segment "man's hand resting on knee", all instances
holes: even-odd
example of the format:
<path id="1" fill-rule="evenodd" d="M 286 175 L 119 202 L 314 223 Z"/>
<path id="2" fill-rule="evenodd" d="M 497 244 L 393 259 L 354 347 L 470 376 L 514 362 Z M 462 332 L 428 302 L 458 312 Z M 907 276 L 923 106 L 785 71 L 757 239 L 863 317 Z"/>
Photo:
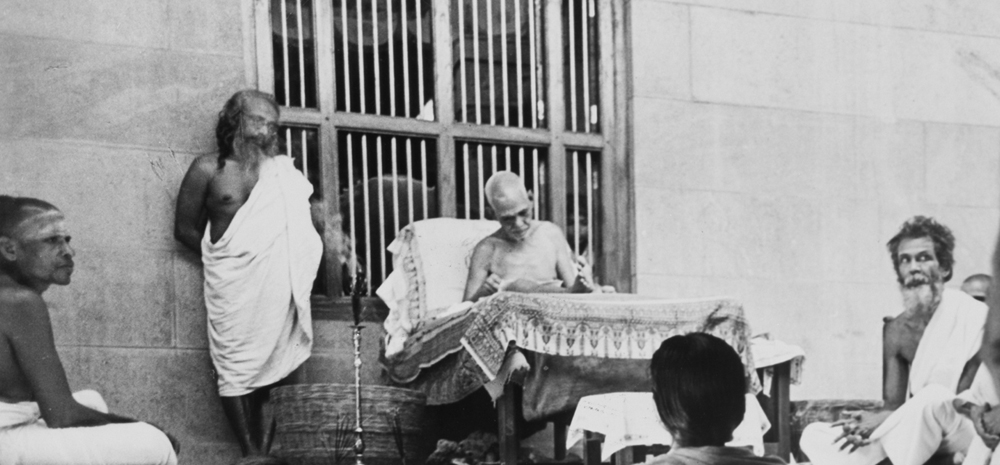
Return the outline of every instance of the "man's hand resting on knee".
<path id="1" fill-rule="evenodd" d="M 851 418 L 841 420 L 832 424 L 835 426 L 841 426 L 844 432 L 833 441 L 836 443 L 843 439 L 845 440 L 841 446 L 841 450 L 848 448 L 851 453 L 860 447 L 870 444 L 870 436 L 885 420 L 893 412 L 888 410 L 883 410 L 875 412 L 862 411 L 850 413 Z"/>
<path id="2" fill-rule="evenodd" d="M 994 451 L 1000 441 L 1000 409 L 992 409 L 990 405 L 981 406 L 971 403 L 956 399 L 954 405 L 957 411 L 971 419 L 976 431 L 987 447 Z"/>

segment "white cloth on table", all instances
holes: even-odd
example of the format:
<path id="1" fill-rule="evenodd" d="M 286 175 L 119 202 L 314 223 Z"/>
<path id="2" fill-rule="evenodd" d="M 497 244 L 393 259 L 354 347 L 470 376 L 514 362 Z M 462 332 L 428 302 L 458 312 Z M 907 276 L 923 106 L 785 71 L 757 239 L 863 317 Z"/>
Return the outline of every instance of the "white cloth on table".
<path id="1" fill-rule="evenodd" d="M 910 368 L 908 390 L 913 395 L 871 434 L 872 443 L 853 452 L 839 449 L 843 442 L 833 442 L 842 432 L 842 428 L 828 423 L 812 423 L 803 430 L 800 447 L 815 465 L 842 464 L 873 465 L 887 457 L 896 465 L 921 465 L 936 453 L 949 453 L 967 450 L 975 435 L 967 418 L 955 411 L 952 401 L 964 366 L 978 351 L 981 344 L 987 308 L 984 304 L 957 290 L 945 289 L 939 305 L 923 333 Z"/>
<path id="2" fill-rule="evenodd" d="M 208 226 L 201 244 L 205 278 L 204 293 L 207 310 L 211 356 L 218 374 L 219 394 L 228 397 L 244 395 L 255 389 L 281 380 L 305 361 L 311 353 L 312 341 L 310 294 L 322 254 L 322 242 L 312 223 L 309 200 L 313 188 L 287 156 L 274 156 L 261 161 L 258 181 L 246 202 L 237 212 L 225 233 L 213 244 Z"/>
<path id="3" fill-rule="evenodd" d="M 0 465 L 63 464 L 82 465 L 112 465 L 116 464 L 141 465 L 177 465 L 177 459 L 169 440 L 162 431 L 146 423 L 118 423 L 92 427 L 48 428 L 40 414 L 38 404 L 34 402 L 22 402 L 17 404 L 0 403 Z M 106 413 L 108 408 L 98 392 L 87 390 L 72 394 L 77 402 L 90 408 Z"/>
<path id="4" fill-rule="evenodd" d="M 580 399 L 569 428 L 566 445 L 568 450 L 584 439 L 584 431 L 598 432 L 605 436 L 602 448 L 602 461 L 606 461 L 617 451 L 629 446 L 642 445 L 672 445 L 672 437 L 662 424 L 651 393 L 647 392 L 619 392 L 584 397 Z M 746 394 L 746 408 L 743 421 L 733 432 L 733 439 L 727 446 L 752 446 L 756 455 L 763 455 L 763 435 L 769 430 L 771 425 L 753 394 Z"/>
<path id="5" fill-rule="evenodd" d="M 800 384 L 805 357 L 805 352 L 801 347 L 778 340 L 771 340 L 769 334 L 754 336 L 751 340 L 751 349 L 756 369 L 762 370 L 764 376 L 761 380 L 763 392 L 769 393 L 771 388 L 771 381 L 773 377 L 773 371 L 775 366 L 785 362 L 789 362 L 789 376 L 791 384 Z"/>

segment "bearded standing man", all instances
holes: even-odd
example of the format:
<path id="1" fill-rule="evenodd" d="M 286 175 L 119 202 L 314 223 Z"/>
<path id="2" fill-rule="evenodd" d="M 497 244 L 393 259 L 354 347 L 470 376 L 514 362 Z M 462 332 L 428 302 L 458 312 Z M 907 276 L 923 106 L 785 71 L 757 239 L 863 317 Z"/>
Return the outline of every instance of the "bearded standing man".
<path id="1" fill-rule="evenodd" d="M 195 159 L 182 182 L 176 208 L 175 238 L 202 257 L 211 356 L 217 372 L 219 393 L 225 412 L 245 456 L 264 455 L 270 449 L 271 422 L 262 409 L 273 386 L 299 382 L 299 368 L 311 354 L 312 341 L 310 294 L 322 253 L 322 242 L 314 226 L 319 206 L 310 207 L 311 185 L 294 166 L 291 157 L 278 154 L 278 106 L 270 95 L 250 89 L 234 93 L 220 113 L 216 131 L 219 156 L 206 155 Z"/>
<path id="2" fill-rule="evenodd" d="M 965 391 L 972 385 L 980 365 L 978 354 L 986 315 L 986 305 L 959 291 L 943 287 L 952 276 L 954 237 L 948 228 L 928 217 L 916 216 L 907 221 L 888 244 L 903 298 L 904 311 L 885 325 L 883 338 L 883 407 L 882 411 L 858 413 L 853 419 L 833 424 L 813 423 L 802 432 L 801 448 L 816 465 L 839 464 L 873 465 L 887 458 L 895 465 L 921 465 L 936 454 L 965 453 L 977 432 L 968 417 L 971 402 L 955 401 L 956 393 Z"/>

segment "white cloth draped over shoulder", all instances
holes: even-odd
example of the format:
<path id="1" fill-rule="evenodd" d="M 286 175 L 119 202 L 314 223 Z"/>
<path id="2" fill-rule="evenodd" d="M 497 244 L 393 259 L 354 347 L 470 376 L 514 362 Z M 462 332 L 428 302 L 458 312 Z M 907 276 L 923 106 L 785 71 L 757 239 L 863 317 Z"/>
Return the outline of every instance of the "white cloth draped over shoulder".
<path id="1" fill-rule="evenodd" d="M 259 178 L 248 199 L 237 212 L 225 233 L 213 244 L 210 239 L 210 228 L 206 228 L 202 243 L 202 259 L 204 266 L 204 293 L 208 316 L 210 352 L 218 374 L 219 394 L 227 397 L 245 395 L 254 389 L 280 381 L 309 357 L 312 345 L 310 294 L 322 253 L 322 242 L 312 223 L 309 200 L 313 187 L 293 165 L 292 159 L 286 156 L 274 156 L 261 161 Z"/>
<path id="2" fill-rule="evenodd" d="M 51 429 L 47 427 L 40 415 L 38 404 L 34 402 L 23 402 L 12 404 L 0 402 L 0 465 L 57 465 L 61 464 L 74 465 L 177 465 L 177 457 L 166 435 L 157 428 L 143 422 L 109 424 L 100 426 Z M 97 392 L 88 390 L 73 393 L 78 403 L 107 414 L 107 405 Z"/>
<path id="3" fill-rule="evenodd" d="M 960 291 L 952 289 L 945 289 L 942 300 L 920 339 L 909 374 L 908 398 L 927 385 L 936 384 L 950 390 L 956 389 L 966 363 L 978 352 L 981 345 L 987 309 L 985 305 Z"/>
<path id="4" fill-rule="evenodd" d="M 896 465 L 921 465 L 936 452 L 957 452 L 967 448 L 970 440 L 969 430 L 962 425 L 963 417 L 956 412 L 952 404 L 964 366 L 978 351 L 982 341 L 987 308 L 984 304 L 957 290 L 946 289 L 939 305 L 923 333 L 909 371 L 909 395 L 906 402 L 883 422 L 871 435 L 872 443 L 852 453 L 840 450 L 840 443 L 833 444 L 833 439 L 839 436 L 843 429 L 825 423 L 809 424 L 803 433 L 800 445 L 811 461 L 817 465 L 840 464 L 874 465 L 887 457 Z"/>

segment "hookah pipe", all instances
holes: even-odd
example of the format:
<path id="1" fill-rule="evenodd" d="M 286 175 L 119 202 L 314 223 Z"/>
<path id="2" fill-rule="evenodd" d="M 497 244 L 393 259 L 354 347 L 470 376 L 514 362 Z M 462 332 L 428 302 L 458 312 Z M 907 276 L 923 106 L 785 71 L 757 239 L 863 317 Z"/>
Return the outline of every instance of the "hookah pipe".
<path id="1" fill-rule="evenodd" d="M 356 460 L 355 465 L 364 465 L 363 458 L 365 449 L 364 434 L 362 423 L 360 379 L 360 369 L 362 365 L 360 352 L 361 344 L 361 315 L 362 311 L 361 298 L 367 292 L 367 284 L 364 273 L 359 268 L 356 273 L 351 292 L 352 311 L 354 324 L 353 329 L 354 360 L 355 376 L 355 389 L 356 401 L 355 408 L 356 420 L 354 450 Z"/>

